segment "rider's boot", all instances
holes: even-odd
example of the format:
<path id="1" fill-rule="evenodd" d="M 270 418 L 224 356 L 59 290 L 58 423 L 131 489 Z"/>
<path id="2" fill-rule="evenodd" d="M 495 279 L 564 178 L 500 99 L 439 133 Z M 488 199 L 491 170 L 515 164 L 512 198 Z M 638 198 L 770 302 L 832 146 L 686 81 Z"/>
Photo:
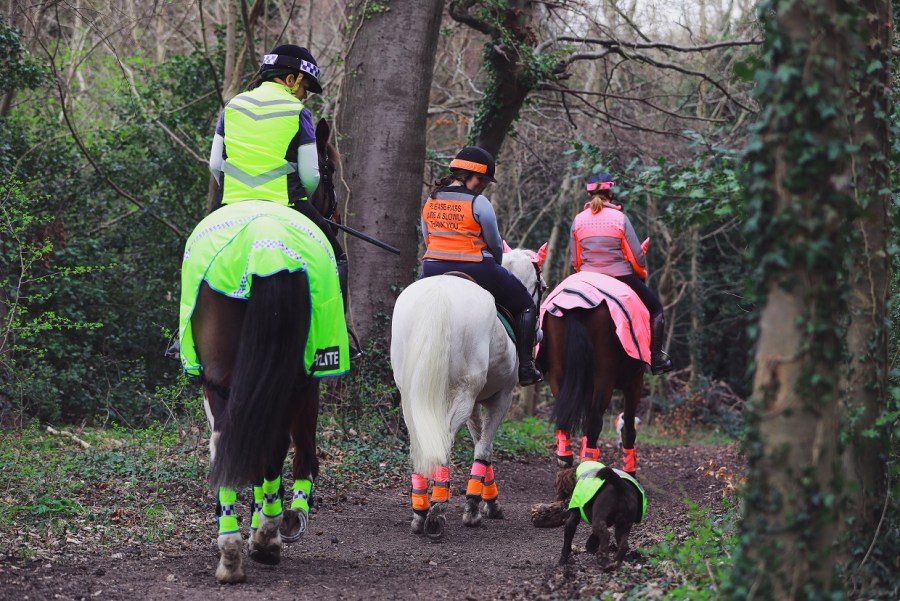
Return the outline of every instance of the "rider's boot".
<path id="1" fill-rule="evenodd" d="M 337 268 L 339 279 L 345 314 L 348 306 L 348 296 L 349 288 L 348 284 L 349 274 L 349 267 L 346 255 L 342 255 L 337 260 Z M 351 360 L 359 360 L 363 355 L 358 338 L 351 328 L 348 321 L 347 326 L 349 355 Z"/>
<path id="2" fill-rule="evenodd" d="M 516 323 L 516 331 L 517 351 L 519 362 L 518 378 L 520 386 L 525 386 L 541 382 L 544 378 L 534 364 L 533 353 L 536 331 L 536 323 L 537 315 L 536 308 L 530 306 L 517 316 Z"/>
<path id="3" fill-rule="evenodd" d="M 651 364 L 651 374 L 658 375 L 672 371 L 673 365 L 670 357 L 662 350 L 662 346 L 665 335 L 665 315 L 661 313 L 651 320 L 651 340 L 650 344 Z"/>

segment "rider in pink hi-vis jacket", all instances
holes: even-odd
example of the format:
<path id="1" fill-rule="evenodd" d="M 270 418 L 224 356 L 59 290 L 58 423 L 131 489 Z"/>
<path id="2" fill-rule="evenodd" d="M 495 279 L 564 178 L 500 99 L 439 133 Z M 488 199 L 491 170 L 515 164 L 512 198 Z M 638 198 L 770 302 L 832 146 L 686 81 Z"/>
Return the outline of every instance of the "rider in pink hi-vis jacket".
<path id="1" fill-rule="evenodd" d="M 663 307 L 657 296 L 645 283 L 647 275 L 645 254 L 649 239 L 641 244 L 628 218 L 618 205 L 612 204 L 614 182 L 611 176 L 605 174 L 589 176 L 586 187 L 591 200 L 584 205 L 584 210 L 575 217 L 571 230 L 572 265 L 575 271 L 585 271 L 605 274 L 626 283 L 641 298 L 650 313 L 651 335 L 651 372 L 656 375 L 672 371 L 672 361 L 662 349 L 665 326 Z"/>

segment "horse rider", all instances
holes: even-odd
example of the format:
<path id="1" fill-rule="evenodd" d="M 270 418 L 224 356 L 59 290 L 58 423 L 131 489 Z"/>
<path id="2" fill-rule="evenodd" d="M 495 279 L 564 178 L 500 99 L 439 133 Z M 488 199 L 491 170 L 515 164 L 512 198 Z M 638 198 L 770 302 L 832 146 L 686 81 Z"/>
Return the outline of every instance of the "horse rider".
<path id="1" fill-rule="evenodd" d="M 347 257 L 329 223 L 308 200 L 319 184 L 320 174 L 315 132 L 311 112 L 303 104 L 309 93 L 321 93 L 320 70 L 314 57 L 307 48 L 286 44 L 276 47 L 263 57 L 262 63 L 248 90 L 232 98 L 226 105 L 219 118 L 210 154 L 209 167 L 217 182 L 220 204 L 227 204 L 248 200 L 266 200 L 293 207 L 318 226 L 331 244 L 337 264 L 340 285 L 346 312 L 349 274 Z M 361 356 L 351 331 L 350 342 L 351 360 Z"/>
<path id="2" fill-rule="evenodd" d="M 449 271 L 460 271 L 470 276 L 483 288 L 490 292 L 497 302 L 513 314 L 519 367 L 518 374 L 519 384 L 524 386 L 543 381 L 543 375 L 534 365 L 533 354 L 537 313 L 533 297 L 521 281 L 502 266 L 503 244 L 492 204 L 482 193 L 494 179 L 495 159 L 490 153 L 479 147 L 472 146 L 461 149 L 449 165 L 451 173 L 435 182 L 422 211 L 421 227 L 427 248 L 424 257 L 421 278 L 440 275 Z"/>
<path id="3" fill-rule="evenodd" d="M 613 187 L 617 184 L 609 174 L 589 175 L 586 184 L 589 201 L 575 218 L 571 228 L 571 260 L 574 270 L 600 273 L 616 278 L 629 286 L 638 295 L 649 311 L 651 328 L 650 356 L 652 374 L 657 375 L 673 370 L 672 361 L 662 349 L 665 325 L 663 307 L 658 297 L 645 283 L 647 276 L 645 251 L 650 239 L 641 244 L 630 221 L 619 206 L 613 203 Z"/>

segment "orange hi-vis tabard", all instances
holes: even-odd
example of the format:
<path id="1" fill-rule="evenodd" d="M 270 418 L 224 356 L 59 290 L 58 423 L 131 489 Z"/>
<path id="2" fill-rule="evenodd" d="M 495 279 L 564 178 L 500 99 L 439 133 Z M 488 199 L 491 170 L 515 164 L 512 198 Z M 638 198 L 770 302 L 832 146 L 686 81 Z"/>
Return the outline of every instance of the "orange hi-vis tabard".
<path id="1" fill-rule="evenodd" d="M 488 246 L 484 239 L 481 226 L 474 217 L 473 202 L 477 196 L 467 192 L 454 192 L 439 190 L 434 196 L 426 201 L 422 211 L 422 219 L 427 228 L 426 251 L 423 258 L 451 261 L 479 262 L 483 260 L 483 252 Z"/>

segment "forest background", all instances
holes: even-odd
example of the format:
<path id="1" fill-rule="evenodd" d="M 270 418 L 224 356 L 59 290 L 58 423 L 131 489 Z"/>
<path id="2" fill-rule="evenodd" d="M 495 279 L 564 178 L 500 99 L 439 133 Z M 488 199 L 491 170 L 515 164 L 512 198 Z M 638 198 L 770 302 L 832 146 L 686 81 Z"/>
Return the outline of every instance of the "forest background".
<path id="1" fill-rule="evenodd" d="M 165 356 L 177 327 L 181 255 L 186 237 L 206 212 L 211 183 L 206 163 L 213 130 L 223 103 L 246 86 L 264 52 L 279 43 L 304 44 L 318 59 L 325 91 L 307 102 L 314 115 L 332 120 L 343 159 L 338 195 L 345 222 L 402 249 L 398 258 L 350 237 L 352 322 L 368 345 L 367 357 L 350 375 L 326 389 L 323 405 L 349 427 L 368 414 L 396 414 L 399 400 L 391 378 L 386 349 L 392 299 L 414 279 L 421 241 L 417 218 L 428 187 L 462 145 L 478 143 L 498 156 L 498 181 L 488 192 L 509 245 L 533 248 L 549 243 L 545 279 L 553 286 L 569 273 L 568 227 L 583 203 L 582 183 L 589 172 L 611 172 L 619 183 L 617 194 L 641 237 L 650 236 L 650 285 L 660 294 L 669 319 L 666 347 L 676 361 L 678 385 L 653 381 L 648 408 L 739 436 L 750 421 L 750 468 L 762 469 L 772 457 L 765 438 L 752 437 L 761 409 L 742 411 L 745 399 L 768 390 L 756 368 L 767 307 L 792 268 L 821 277 L 799 288 L 820 295 L 783 302 L 804 325 L 796 341 L 818 375 L 837 365 L 834 381 L 801 374 L 799 386 L 830 409 L 845 429 L 831 423 L 835 455 L 876 458 L 863 481 L 878 494 L 856 503 L 866 506 L 864 522 L 873 526 L 894 485 L 877 477 L 896 472 L 897 381 L 889 299 L 899 286 L 891 278 L 898 185 L 896 119 L 887 100 L 899 83 L 891 72 L 894 7 L 886 2 L 853 2 L 845 23 L 802 2 L 759 3 L 739 0 L 657 1 L 585 0 L 458 0 L 450 2 L 319 0 L 303 2 L 36 2 L 6 1 L 0 21 L 0 221 L 0 417 L 7 428 L 31 422 L 139 428 L 196 411 L 197 387 L 180 376 L 180 364 Z M 881 261 L 873 279 L 854 282 L 854 239 L 835 235 L 865 213 L 814 196 L 794 198 L 797 213 L 774 200 L 791 195 L 759 183 L 777 181 L 764 154 L 781 143 L 783 160 L 816 163 L 807 173 L 825 179 L 854 157 L 871 168 L 868 186 L 877 213 L 864 261 Z M 881 34 L 869 55 L 850 44 L 837 49 L 822 71 L 846 63 L 883 87 L 870 107 L 835 108 L 847 99 L 831 90 L 860 90 L 851 68 L 832 83 L 801 81 L 789 58 L 809 33 L 790 29 L 791 10 L 849 40 L 862 39 L 859 22 Z M 850 147 L 827 126 L 815 131 L 785 95 L 764 97 L 774 84 L 825 104 L 818 115 L 841 114 L 863 129 L 873 114 L 880 147 Z M 808 139 L 792 142 L 771 113 L 795 118 Z M 794 143 L 823 149 L 813 157 L 796 156 Z M 855 310 L 873 315 L 866 329 L 849 319 Z M 852 295 L 861 288 L 873 291 L 864 307 Z M 549 390 L 538 386 L 536 405 L 549 402 Z M 847 187 L 851 177 L 819 192 Z M 852 374 L 869 376 L 854 389 Z"/>

